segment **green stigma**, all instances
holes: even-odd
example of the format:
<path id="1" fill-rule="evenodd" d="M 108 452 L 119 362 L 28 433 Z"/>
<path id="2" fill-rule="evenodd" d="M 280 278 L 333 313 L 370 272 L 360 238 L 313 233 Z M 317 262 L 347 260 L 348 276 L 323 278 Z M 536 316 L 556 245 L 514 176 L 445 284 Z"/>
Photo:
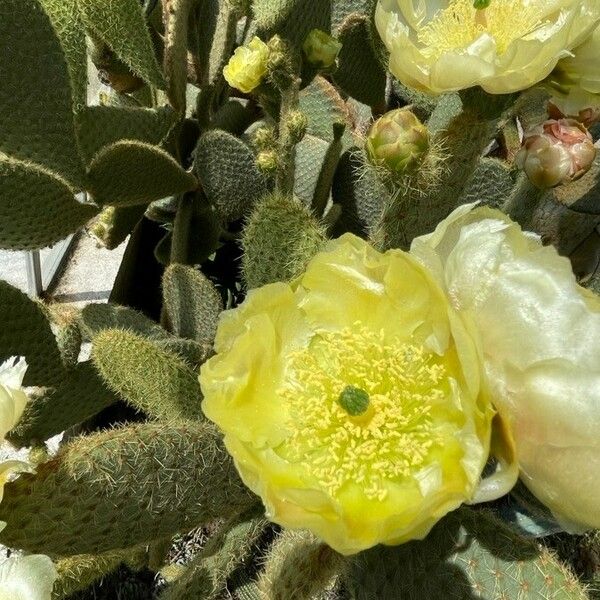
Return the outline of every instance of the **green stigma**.
<path id="1" fill-rule="evenodd" d="M 491 3 L 491 0 L 474 0 L 474 1 L 473 5 L 475 9 L 480 10 L 481 10 L 485 9 L 489 7 Z"/>
<path id="2" fill-rule="evenodd" d="M 363 414 L 367 411 L 369 404 L 369 394 L 363 389 L 349 385 L 343 390 L 338 399 L 340 405 L 350 416 L 359 416 Z"/>

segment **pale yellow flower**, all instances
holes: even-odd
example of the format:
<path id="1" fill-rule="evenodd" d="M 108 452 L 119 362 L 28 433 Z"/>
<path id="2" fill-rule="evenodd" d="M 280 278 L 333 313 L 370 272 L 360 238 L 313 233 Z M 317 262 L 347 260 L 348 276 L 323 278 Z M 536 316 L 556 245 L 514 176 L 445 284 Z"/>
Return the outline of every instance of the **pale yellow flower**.
<path id="1" fill-rule="evenodd" d="M 351 554 L 379 543 L 396 544 L 423 537 L 440 518 L 466 501 L 487 499 L 506 493 L 506 485 L 480 490 L 480 476 L 489 454 L 492 411 L 480 374 L 482 366 L 476 338 L 468 322 L 457 316 L 439 285 L 410 255 L 396 249 L 381 254 L 364 241 L 349 234 L 329 243 L 309 264 L 305 273 L 292 284 L 276 283 L 251 291 L 242 306 L 222 314 L 216 340 L 216 355 L 201 367 L 204 413 L 225 432 L 225 442 L 245 483 L 262 498 L 270 518 L 283 526 L 310 529 L 340 553 Z"/>
<path id="2" fill-rule="evenodd" d="M 520 227 L 499 211 L 467 205 L 458 209 L 439 225 L 434 233 L 414 240 L 411 251 L 443 284 L 456 309 L 473 320 L 479 331 L 494 403 L 507 422 L 514 436 L 522 481 L 566 526 L 600 528 L 600 298 L 577 285 L 568 259 L 559 256 L 553 247 L 543 247 L 537 235 L 522 232 Z"/>
<path id="3" fill-rule="evenodd" d="M 0 441 L 4 440 L 7 434 L 17 423 L 20 418 L 28 400 L 27 396 L 22 389 L 22 383 L 27 367 L 26 362 L 24 358 L 16 359 L 14 357 L 9 359 L 0 365 Z"/>
<path id="4" fill-rule="evenodd" d="M 42 555 L 31 555 L 19 557 L 11 557 L 0 564 L 0 600 L 51 600 L 53 585 L 58 576 L 56 569 L 49 557 Z"/>
<path id="5" fill-rule="evenodd" d="M 255 36 L 248 44 L 237 48 L 223 71 L 224 76 L 229 85 L 245 93 L 249 93 L 261 84 L 267 71 L 267 66 L 269 55 L 269 47 L 259 38 Z"/>
<path id="6" fill-rule="evenodd" d="M 584 41 L 600 20 L 600 3 L 596 0 L 492 0 L 487 8 L 480 10 L 475 9 L 473 0 L 379 0 L 375 17 L 377 29 L 390 54 L 390 71 L 404 84 L 436 94 L 464 89 L 478 85 L 493 94 L 509 93 L 530 87 L 547 77 L 560 59 L 569 56 L 570 50 Z"/>
<path id="7" fill-rule="evenodd" d="M 594 32 L 584 43 L 573 50 L 573 55 L 560 61 L 550 79 L 554 87 L 554 95 L 553 102 L 565 116 L 574 117 L 588 113 L 590 113 L 589 121 L 600 119 L 600 28 L 596 28 Z"/>
<path id="8" fill-rule="evenodd" d="M 340 42 L 322 30 L 314 29 L 307 35 L 302 47 L 305 56 L 310 63 L 320 68 L 329 68 L 334 64 L 342 47 Z"/>

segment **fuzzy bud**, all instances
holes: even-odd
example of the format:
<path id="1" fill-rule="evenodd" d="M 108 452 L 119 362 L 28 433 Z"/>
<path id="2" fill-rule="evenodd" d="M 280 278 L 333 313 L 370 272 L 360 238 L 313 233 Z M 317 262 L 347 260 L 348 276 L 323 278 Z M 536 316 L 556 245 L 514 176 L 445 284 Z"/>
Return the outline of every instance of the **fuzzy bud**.
<path id="1" fill-rule="evenodd" d="M 286 119 L 286 124 L 292 143 L 295 144 L 299 143 L 303 138 L 306 132 L 308 125 L 308 120 L 306 115 L 302 112 L 297 110 L 291 112 Z"/>
<path id="2" fill-rule="evenodd" d="M 284 89 L 288 87 L 294 76 L 294 69 L 292 63 L 288 46 L 280 36 L 276 35 L 268 41 L 269 54 L 269 58 L 267 66 L 270 81 L 279 89 Z"/>
<path id="3" fill-rule="evenodd" d="M 591 136 L 584 125 L 573 119 L 561 119 L 547 121 L 526 134 L 523 145 L 515 159 L 517 166 L 525 171 L 531 182 L 542 190 L 578 179 L 590 169 L 596 156 L 596 150 Z"/>
<path id="4" fill-rule="evenodd" d="M 275 131 L 272 127 L 261 127 L 255 131 L 253 138 L 253 142 L 256 147 L 260 150 L 267 150 L 274 147 L 276 143 L 277 139 Z"/>
<path id="5" fill-rule="evenodd" d="M 277 152 L 274 150 L 264 150 L 259 153 L 256 159 L 257 166 L 263 173 L 268 174 L 272 174 L 276 172 L 279 167 L 279 160 Z"/>
<path id="6" fill-rule="evenodd" d="M 326 69 L 332 66 L 335 62 L 342 47 L 341 43 L 325 32 L 319 29 L 313 29 L 307 36 L 303 44 L 303 51 L 308 62 L 318 68 Z"/>
<path id="7" fill-rule="evenodd" d="M 267 71 L 267 66 L 269 59 L 269 47 L 259 38 L 255 36 L 247 45 L 237 48 L 223 71 L 224 77 L 231 87 L 235 88 L 245 93 L 249 93 L 261 84 Z"/>
<path id="8" fill-rule="evenodd" d="M 373 164 L 382 166 L 394 173 L 402 173 L 413 168 L 429 149 L 429 133 L 425 125 L 409 110 L 405 108 L 389 111 L 372 125 L 368 133 L 366 147 L 368 158 Z"/>

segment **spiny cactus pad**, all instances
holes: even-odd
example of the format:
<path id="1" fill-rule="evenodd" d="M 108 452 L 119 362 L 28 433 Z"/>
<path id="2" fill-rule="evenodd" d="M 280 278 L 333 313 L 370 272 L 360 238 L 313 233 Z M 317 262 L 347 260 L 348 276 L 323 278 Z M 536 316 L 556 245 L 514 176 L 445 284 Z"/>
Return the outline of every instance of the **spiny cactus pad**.
<path id="1" fill-rule="evenodd" d="M 153 45 L 142 12 L 142 8 L 138 0 L 113 0 L 109 2 L 102 0 L 77 0 L 82 20 L 88 30 L 105 43 L 127 64 L 132 71 L 147 82 L 160 88 L 164 87 L 164 79 L 154 53 Z"/>
<path id="2" fill-rule="evenodd" d="M 220 295 L 214 286 L 200 271 L 187 266 L 174 264 L 167 268 L 163 277 L 164 319 L 169 329 L 181 337 L 212 345 L 216 332 L 218 318 L 223 308 L 222 301 Z"/>
<path id="3" fill-rule="evenodd" d="M 169 195 L 194 190 L 197 186 L 196 178 L 182 169 L 172 157 L 163 150 L 150 144 L 132 140 L 123 140 L 101 149 L 92 160 L 89 170 L 89 190 L 97 204 L 123 206 L 149 203 Z"/>
<path id="4" fill-rule="evenodd" d="M 0 156 L 0 248 L 15 250 L 29 250 L 47 247 L 75 232 L 100 211 L 94 206 L 79 202 L 75 199 L 74 191 L 65 180 L 37 165 Z"/>
<path id="5" fill-rule="evenodd" d="M 0 151 L 16 158 L 36 163 L 60 174 L 75 186 L 83 184 L 84 172 L 76 145 L 70 78 L 64 53 L 50 19 L 36 0 L 4 0 L 0 5 L 0 63 L 2 67 L 2 84 L 0 88 L 0 131 Z"/>
<path id="6" fill-rule="evenodd" d="M 109 389 L 97 373 L 92 363 L 88 361 L 79 364 L 69 371 L 67 376 L 54 388 L 48 388 L 32 396 L 17 426 L 9 433 L 8 438 L 13 444 L 21 447 L 43 442 L 88 419 L 119 400 L 118 396 Z"/>
<path id="7" fill-rule="evenodd" d="M 299 274 L 324 243 L 324 234 L 321 226 L 307 208 L 296 199 L 274 194 L 264 198 L 257 204 L 246 225 L 242 242 L 244 251 L 242 266 L 243 275 L 249 289 L 273 282 L 289 280 Z"/>
<path id="8" fill-rule="evenodd" d="M 63 448 L 56 457 L 38 467 L 36 474 L 23 476 L 6 486 L 3 500 L 0 506 L 0 519 L 9 523 L 0 535 L 0 542 L 6 545 L 55 556 L 96 553 L 126 548 L 192 529 L 219 517 L 229 517 L 249 507 L 255 500 L 242 484 L 212 425 L 204 423 L 178 425 L 143 424 L 111 430 L 79 438 Z"/>
<path id="9" fill-rule="evenodd" d="M 500 521 L 485 512 L 461 509 L 441 521 L 423 541 L 412 542 L 396 547 L 381 546 L 357 555 L 347 572 L 346 584 L 356 600 L 395 600 L 399 598 L 442 600 L 525 600 L 536 597 L 548 600 L 586 600 L 587 596 L 570 572 L 545 550 L 541 549 L 536 543 L 517 536 Z"/>
<path id="10" fill-rule="evenodd" d="M 65 371 L 60 352 L 43 308 L 19 290 L 0 280 L 0 320 L 3 324 L 0 330 L 0 363 L 12 356 L 25 356 L 28 366 L 24 381 L 24 385 L 37 386 L 50 386 L 61 383 L 65 376 Z"/>
<path id="11" fill-rule="evenodd" d="M 95 155 L 103 148 L 121 140 L 135 140 L 153 145 L 158 145 L 168 133 L 176 119 L 176 113 L 169 107 L 163 107 L 156 109 L 128 107 L 102 106 L 89 106 L 77 114 L 78 139 L 80 148 L 87 163 L 91 163 Z"/>
<path id="12" fill-rule="evenodd" d="M 248 214 L 254 204 L 266 191 L 266 182 L 256 166 L 254 156 L 251 150 L 243 141 L 229 133 L 217 129 L 206 132 L 200 139 L 196 148 L 194 170 L 210 202 L 214 204 L 222 218 L 229 221 L 236 220 Z"/>
<path id="13" fill-rule="evenodd" d="M 93 343 L 93 361 L 108 386 L 133 406 L 156 418 L 168 420 L 187 418 L 198 419 L 202 417 L 200 404 L 202 397 L 196 375 L 178 355 L 162 348 L 151 340 L 122 329 L 106 329 L 95 335 Z"/>

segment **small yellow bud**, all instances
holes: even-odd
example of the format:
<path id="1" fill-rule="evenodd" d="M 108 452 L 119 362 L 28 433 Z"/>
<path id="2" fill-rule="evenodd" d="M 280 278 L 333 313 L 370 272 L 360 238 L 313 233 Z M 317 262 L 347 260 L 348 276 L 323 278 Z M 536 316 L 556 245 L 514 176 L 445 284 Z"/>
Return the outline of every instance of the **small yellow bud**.
<path id="1" fill-rule="evenodd" d="M 259 169 L 265 173 L 270 174 L 274 172 L 278 169 L 279 165 L 279 161 L 277 152 L 273 150 L 264 150 L 258 154 L 256 161 Z"/>
<path id="2" fill-rule="evenodd" d="M 318 29 L 313 29 L 306 38 L 303 44 L 303 50 L 308 62 L 319 68 L 325 69 L 330 67 L 334 64 L 339 53 L 342 47 L 341 43 L 323 31 Z"/>
<path id="3" fill-rule="evenodd" d="M 306 132 L 308 125 L 308 120 L 306 115 L 300 111 L 292 111 L 288 116 L 286 120 L 286 126 L 290 134 L 291 140 L 294 144 L 299 143 L 303 138 Z"/>
<path id="4" fill-rule="evenodd" d="M 237 48 L 223 71 L 224 76 L 229 85 L 245 93 L 249 93 L 260 85 L 267 71 L 267 65 L 269 57 L 269 47 L 261 40 L 255 36 L 247 45 Z"/>

